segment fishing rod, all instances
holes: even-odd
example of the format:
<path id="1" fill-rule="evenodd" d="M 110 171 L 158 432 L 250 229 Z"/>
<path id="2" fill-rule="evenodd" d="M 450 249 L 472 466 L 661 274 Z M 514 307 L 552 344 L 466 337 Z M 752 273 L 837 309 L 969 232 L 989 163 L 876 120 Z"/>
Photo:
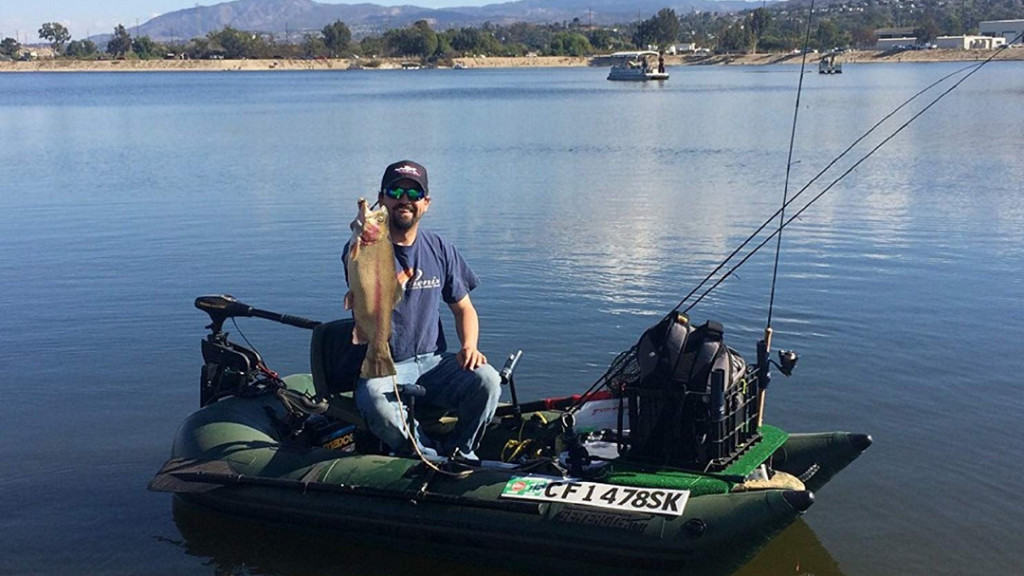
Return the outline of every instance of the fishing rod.
<path id="1" fill-rule="evenodd" d="M 771 284 L 769 306 L 763 340 L 759 341 L 757 345 L 757 352 L 758 382 L 763 384 L 759 386 L 757 425 L 759 428 L 763 421 L 763 414 L 765 403 L 766 386 L 770 377 L 768 373 L 768 360 L 771 348 L 772 328 L 772 319 L 776 288 L 777 274 L 781 250 L 782 234 L 785 221 L 785 211 L 787 204 L 793 153 L 806 62 L 815 0 L 811 0 L 809 6 L 801 66 L 796 97 L 789 144 L 783 197 L 779 213 L 779 223 Z"/>
<path id="2" fill-rule="evenodd" d="M 771 215 L 693 288 L 665 317 L 677 311 L 763 231 L 787 207 L 793 203 L 840 160 L 846 156 L 866 138 L 909 104 L 949 79 L 968 71 L 965 75 L 931 101 L 852 165 L 789 218 L 776 230 L 755 247 L 682 311 L 684 315 L 698 304 L 781 231 L 856 168 L 916 119 L 983 67 L 993 60 L 1010 45 L 1024 39 L 1024 33 L 1020 33 L 1012 40 L 999 48 L 984 60 L 958 69 L 938 79 L 916 93 L 885 115 L 834 158 L 780 208 Z M 618 355 L 607 369 L 569 410 L 576 410 L 600 387 L 607 385 L 627 368 L 636 348 L 635 343 L 631 348 Z"/>
<path id="3" fill-rule="evenodd" d="M 767 320 L 765 340 L 770 341 L 771 323 L 776 287 L 777 273 L 781 249 L 782 232 L 787 202 L 793 154 L 803 81 L 804 77 L 814 4 L 814 0 L 811 0 L 809 7 L 802 60 L 796 96 L 789 144 L 783 195 L 781 208 L 779 210 L 779 226 L 770 292 L 770 299 Z"/>

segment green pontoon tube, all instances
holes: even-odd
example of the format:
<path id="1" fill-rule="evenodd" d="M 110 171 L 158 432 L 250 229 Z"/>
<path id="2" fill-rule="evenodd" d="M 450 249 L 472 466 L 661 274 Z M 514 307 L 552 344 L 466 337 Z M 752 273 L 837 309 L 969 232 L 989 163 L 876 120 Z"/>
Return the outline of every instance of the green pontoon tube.
<path id="1" fill-rule="evenodd" d="M 501 407 L 477 452 L 482 461 L 426 463 L 419 458 L 390 455 L 367 430 L 355 410 L 351 394 L 361 351 L 350 344 L 351 320 L 322 323 L 256 309 L 225 295 L 200 297 L 195 304 L 212 316 L 211 333 L 203 342 L 202 407 L 185 420 L 174 439 L 172 455 L 149 485 L 152 490 L 172 492 L 184 502 L 246 517 L 400 540 L 414 538 L 486 550 L 511 550 L 552 557 L 571 555 L 595 562 L 671 566 L 697 561 L 720 550 L 750 555 L 809 508 L 818 489 L 870 445 L 870 436 L 840 432 L 792 435 L 770 425 L 757 425 L 759 404 L 758 367 L 749 367 L 721 341 L 721 328 L 713 323 L 692 327 L 683 316 L 668 317 L 645 334 L 633 351 L 618 358 L 613 383 L 587 395 L 519 404 L 514 389 L 515 354 L 501 373 L 514 401 Z M 254 351 L 228 340 L 221 323 L 234 316 L 255 316 L 312 329 L 311 373 L 277 378 Z M 449 416 L 414 411 L 415 390 L 402 392 L 427 435 L 441 435 L 453 424 Z"/>

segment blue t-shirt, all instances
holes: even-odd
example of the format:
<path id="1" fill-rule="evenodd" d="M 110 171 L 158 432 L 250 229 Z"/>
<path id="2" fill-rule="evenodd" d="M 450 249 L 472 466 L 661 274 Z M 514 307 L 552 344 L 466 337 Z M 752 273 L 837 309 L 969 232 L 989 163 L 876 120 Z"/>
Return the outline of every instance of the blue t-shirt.
<path id="1" fill-rule="evenodd" d="M 435 233 L 420 229 L 412 246 L 394 245 L 397 277 L 403 286 L 402 298 L 393 312 L 390 343 L 393 359 L 397 362 L 420 354 L 445 352 L 447 348 L 440 317 L 440 305 L 442 300 L 449 305 L 459 301 L 478 285 L 479 279 L 453 246 Z M 349 247 L 346 243 L 342 256 L 343 263 Z"/>

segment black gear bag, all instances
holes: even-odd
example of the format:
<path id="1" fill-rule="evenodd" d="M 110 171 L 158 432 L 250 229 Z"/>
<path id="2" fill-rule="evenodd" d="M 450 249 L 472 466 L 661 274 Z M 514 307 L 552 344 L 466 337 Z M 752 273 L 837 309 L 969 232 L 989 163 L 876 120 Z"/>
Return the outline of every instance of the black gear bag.
<path id="1" fill-rule="evenodd" d="M 748 383 L 746 363 L 740 355 L 725 344 L 722 324 L 712 321 L 694 327 L 685 315 L 675 312 L 642 334 L 636 350 L 640 378 L 624 388 L 629 407 L 628 456 L 657 464 L 692 469 L 721 469 L 756 436 L 756 391 Z"/>

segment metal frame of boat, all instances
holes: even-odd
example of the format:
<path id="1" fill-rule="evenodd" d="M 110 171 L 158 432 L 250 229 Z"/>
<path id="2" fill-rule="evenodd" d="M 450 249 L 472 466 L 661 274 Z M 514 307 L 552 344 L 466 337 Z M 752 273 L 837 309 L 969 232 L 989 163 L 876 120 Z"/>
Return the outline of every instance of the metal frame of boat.
<path id="1" fill-rule="evenodd" d="M 665 80 L 669 78 L 668 72 L 658 72 L 657 68 L 653 70 L 645 65 L 645 59 L 649 56 L 659 57 L 659 53 L 655 51 L 625 51 L 611 54 L 609 58 L 618 60 L 610 69 L 607 79 L 614 81 L 638 81 Z"/>

